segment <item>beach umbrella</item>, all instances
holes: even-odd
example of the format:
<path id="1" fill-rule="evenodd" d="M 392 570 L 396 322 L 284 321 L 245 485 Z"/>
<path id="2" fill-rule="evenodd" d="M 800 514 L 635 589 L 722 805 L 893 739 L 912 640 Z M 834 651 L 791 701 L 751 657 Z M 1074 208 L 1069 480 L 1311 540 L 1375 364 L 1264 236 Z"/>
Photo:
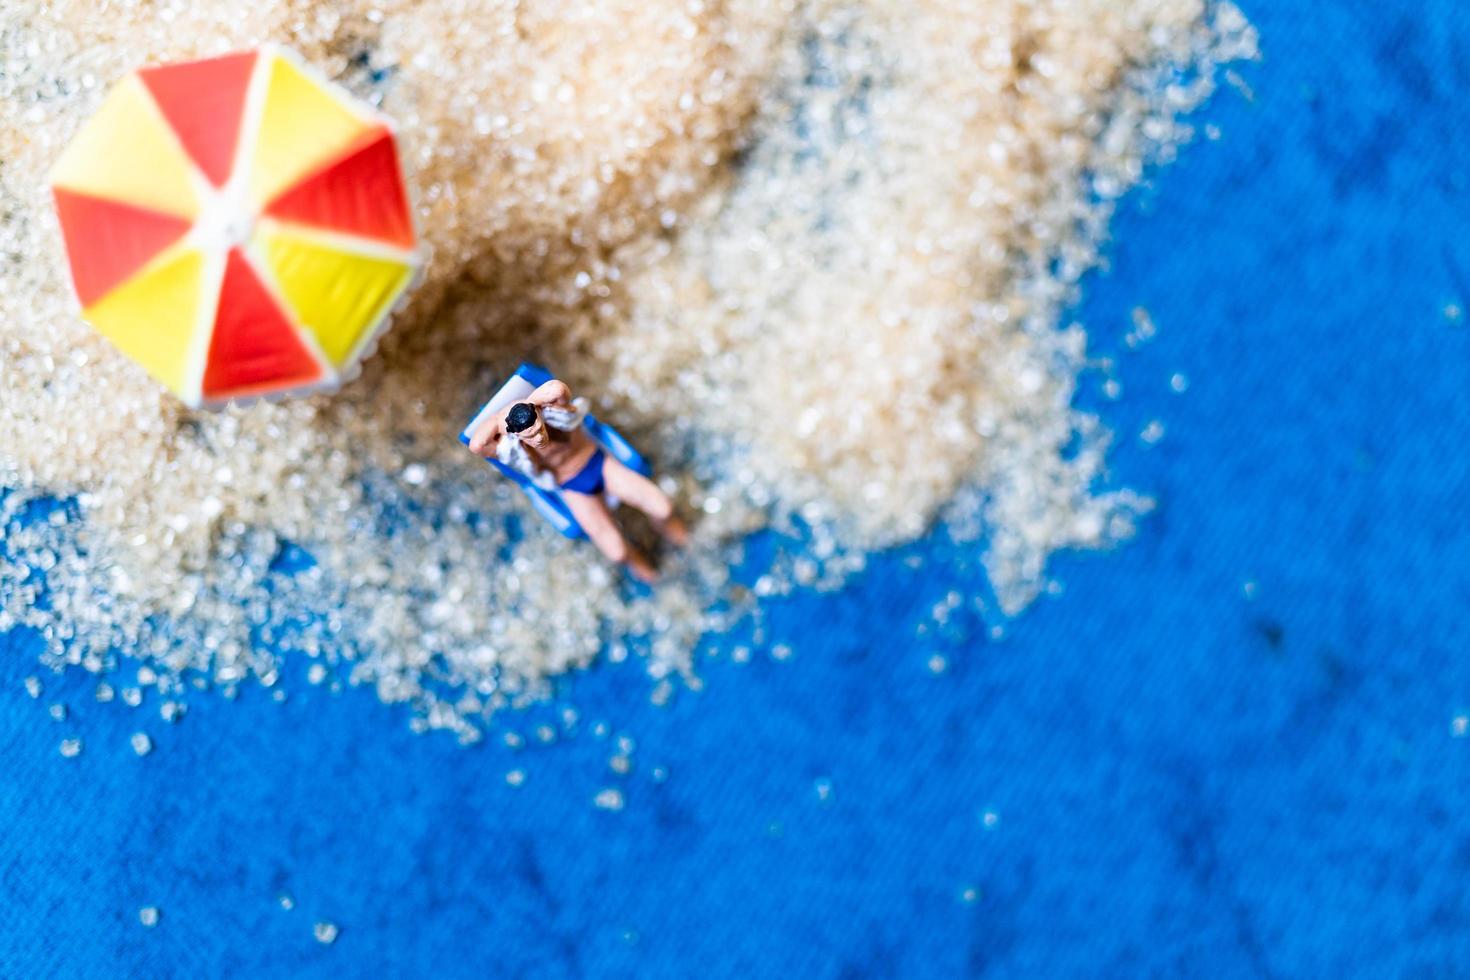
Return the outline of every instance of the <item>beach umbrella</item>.
<path id="1" fill-rule="evenodd" d="M 49 178 L 74 284 L 85 318 L 105 337 L 191 406 L 329 389 L 354 373 L 423 263 L 390 121 L 316 74 L 291 52 L 269 48 L 139 70 L 119 82 L 59 158 Z"/>

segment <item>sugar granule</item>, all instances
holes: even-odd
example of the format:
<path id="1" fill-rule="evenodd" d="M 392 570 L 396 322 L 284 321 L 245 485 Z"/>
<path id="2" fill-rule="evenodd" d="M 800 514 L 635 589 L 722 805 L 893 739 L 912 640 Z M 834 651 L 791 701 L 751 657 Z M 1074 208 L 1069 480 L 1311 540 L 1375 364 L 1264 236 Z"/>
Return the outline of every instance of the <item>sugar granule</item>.
<path id="1" fill-rule="evenodd" d="M 594 798 L 594 806 L 599 809 L 610 811 L 619 811 L 623 809 L 625 804 L 623 793 L 617 788 L 608 787 L 598 792 Z"/>
<path id="2" fill-rule="evenodd" d="M 700 636 L 722 629 L 763 595 L 839 585 L 873 550 L 912 539 L 940 521 L 954 537 L 985 542 L 984 563 L 1006 613 L 1037 595 L 1048 555 L 1063 547 L 1102 547 L 1127 534 L 1148 501 L 1126 491 L 1097 491 L 1108 433 L 1071 404 L 1086 336 L 1060 319 L 1097 256 L 1115 200 L 1192 133 L 1182 116 L 1212 92 L 1220 64 L 1254 54 L 1254 34 L 1235 6 L 1198 0 L 532 0 L 270 0 L 153 7 L 61 0 L 0 8 L 0 487 L 0 629 L 24 624 L 41 632 L 49 666 L 115 667 L 119 650 L 143 660 L 165 696 L 186 672 L 232 697 L 242 680 L 277 675 L 282 652 L 310 657 L 315 682 L 327 671 L 417 708 L 417 729 L 450 728 L 471 742 L 484 714 L 545 691 L 547 677 L 589 663 L 605 641 L 646 652 L 664 701 Z M 78 318 L 43 175 L 115 78 L 142 64 L 225 52 L 269 39 L 285 43 L 398 121 L 422 230 L 434 253 L 425 281 L 359 379 L 338 395 L 206 414 L 184 411 Z M 588 550 L 538 525 L 515 492 L 455 444 L 451 435 L 523 355 L 549 364 L 654 456 L 696 522 L 693 545 L 651 597 L 637 597 Z M 743 535 L 769 526 L 793 542 L 750 591 L 729 580 Z M 295 545 L 316 561 L 288 575 L 277 566 Z M 32 503 L 46 493 L 70 502 L 38 521 Z M 503 516 L 513 512 L 526 529 L 518 543 Z"/>

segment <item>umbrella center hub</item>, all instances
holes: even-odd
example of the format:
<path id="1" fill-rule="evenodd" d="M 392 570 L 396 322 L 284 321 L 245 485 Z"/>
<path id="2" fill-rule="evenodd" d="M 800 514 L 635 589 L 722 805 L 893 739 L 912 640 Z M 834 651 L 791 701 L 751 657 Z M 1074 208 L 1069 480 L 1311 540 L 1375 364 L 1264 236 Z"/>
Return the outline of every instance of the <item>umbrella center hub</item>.
<path id="1" fill-rule="evenodd" d="M 249 241 L 255 229 L 256 217 L 248 201 L 241 195 L 226 192 L 217 195 L 206 202 L 196 224 L 195 232 L 200 244 L 207 249 L 224 251 L 243 246 Z"/>

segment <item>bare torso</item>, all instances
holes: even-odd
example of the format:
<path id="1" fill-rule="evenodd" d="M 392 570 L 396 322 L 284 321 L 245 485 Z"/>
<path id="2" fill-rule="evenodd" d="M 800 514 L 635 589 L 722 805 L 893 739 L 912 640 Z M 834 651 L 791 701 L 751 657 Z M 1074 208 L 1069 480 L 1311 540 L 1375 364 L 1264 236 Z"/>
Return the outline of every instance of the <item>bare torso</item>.
<path id="1" fill-rule="evenodd" d="M 541 468 L 552 474 L 558 484 L 565 483 L 581 471 L 596 450 L 596 446 L 580 427 L 569 431 L 554 429 L 547 426 L 548 443 L 540 450 L 525 447 L 528 456 Z"/>

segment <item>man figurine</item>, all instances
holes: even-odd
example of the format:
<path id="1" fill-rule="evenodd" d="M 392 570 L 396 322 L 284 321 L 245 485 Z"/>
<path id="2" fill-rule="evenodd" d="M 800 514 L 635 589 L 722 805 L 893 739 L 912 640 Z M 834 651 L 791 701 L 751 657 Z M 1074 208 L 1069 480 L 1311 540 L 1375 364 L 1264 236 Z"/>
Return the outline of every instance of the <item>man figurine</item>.
<path id="1" fill-rule="evenodd" d="M 482 456 L 492 456 L 524 473 L 540 486 L 557 486 L 569 511 L 595 545 L 614 563 L 625 564 L 638 581 L 655 583 L 658 573 L 646 557 L 625 539 L 604 497 L 607 493 L 645 513 L 663 537 L 679 547 L 687 543 L 687 530 L 674 511 L 673 501 L 651 480 L 610 456 L 580 428 L 585 409 L 574 404 L 568 385 L 555 378 L 537 387 L 524 401 L 515 403 L 481 423 L 471 435 L 469 449 Z"/>

